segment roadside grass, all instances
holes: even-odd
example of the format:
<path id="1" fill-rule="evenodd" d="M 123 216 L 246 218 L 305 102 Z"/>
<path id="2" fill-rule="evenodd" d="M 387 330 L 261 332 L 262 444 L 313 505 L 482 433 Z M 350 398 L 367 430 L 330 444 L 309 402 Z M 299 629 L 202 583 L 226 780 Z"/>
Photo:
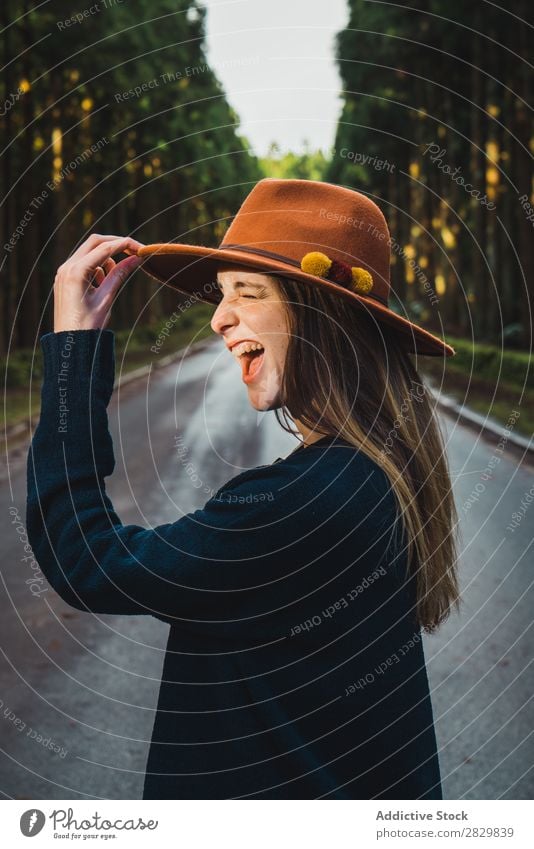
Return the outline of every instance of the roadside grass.
<path id="1" fill-rule="evenodd" d="M 519 411 L 520 415 L 515 424 L 514 430 L 529 438 L 534 431 L 534 378 L 533 357 L 526 351 L 504 350 L 497 346 L 474 344 L 469 340 L 447 337 L 447 341 L 456 349 L 456 355 L 446 359 L 444 369 L 442 360 L 438 362 L 430 357 L 421 357 L 418 363 L 420 373 L 430 378 L 433 386 L 478 413 L 503 425 L 507 423 L 513 410 Z"/>

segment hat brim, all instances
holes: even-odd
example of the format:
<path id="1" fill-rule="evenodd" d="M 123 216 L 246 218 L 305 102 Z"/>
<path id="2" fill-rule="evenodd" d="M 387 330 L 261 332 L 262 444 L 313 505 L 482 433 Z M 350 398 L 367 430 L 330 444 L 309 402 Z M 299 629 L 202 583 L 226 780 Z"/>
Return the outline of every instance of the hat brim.
<path id="1" fill-rule="evenodd" d="M 229 263 L 287 277 L 327 289 L 340 296 L 364 306 L 380 320 L 392 326 L 399 332 L 401 341 L 405 341 L 408 352 L 428 356 L 453 356 L 456 352 L 452 347 L 433 334 L 403 317 L 375 299 L 361 295 L 331 281 L 307 273 L 296 267 L 277 260 L 222 247 L 215 248 L 177 243 L 160 243 L 141 246 L 136 254 L 144 259 L 141 268 L 151 277 L 185 294 L 194 295 L 196 300 L 215 305 L 220 302 L 220 294 L 216 286 L 216 277 L 222 263 Z"/>

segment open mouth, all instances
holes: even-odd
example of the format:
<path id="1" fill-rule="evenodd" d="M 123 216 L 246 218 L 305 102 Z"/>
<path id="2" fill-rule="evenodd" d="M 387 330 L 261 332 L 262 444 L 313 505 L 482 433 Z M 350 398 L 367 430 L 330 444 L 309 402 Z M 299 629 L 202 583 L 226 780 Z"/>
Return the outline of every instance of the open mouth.
<path id="1" fill-rule="evenodd" d="M 264 359 L 265 349 L 258 343 L 245 343 L 235 346 L 233 354 L 241 365 L 243 381 L 247 383 L 251 381 L 260 369 Z"/>
<path id="2" fill-rule="evenodd" d="M 264 357 L 264 350 L 256 350 L 256 351 L 242 355 L 240 361 L 242 368 L 242 376 L 246 383 L 251 380 L 259 370 L 262 364 Z"/>

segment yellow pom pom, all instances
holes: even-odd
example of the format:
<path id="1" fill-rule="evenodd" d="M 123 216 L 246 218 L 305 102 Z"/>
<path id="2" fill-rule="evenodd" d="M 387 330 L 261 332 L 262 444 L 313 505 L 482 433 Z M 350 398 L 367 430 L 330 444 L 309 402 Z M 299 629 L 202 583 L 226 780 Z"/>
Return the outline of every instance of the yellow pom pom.
<path id="1" fill-rule="evenodd" d="M 370 272 L 360 267 L 352 267 L 352 277 L 353 287 L 356 292 L 360 294 L 366 294 L 373 288 L 374 282 Z"/>
<path id="2" fill-rule="evenodd" d="M 306 273 L 322 277 L 326 276 L 333 262 L 324 254 L 320 252 L 314 251 L 306 254 L 301 261 L 301 269 Z"/>

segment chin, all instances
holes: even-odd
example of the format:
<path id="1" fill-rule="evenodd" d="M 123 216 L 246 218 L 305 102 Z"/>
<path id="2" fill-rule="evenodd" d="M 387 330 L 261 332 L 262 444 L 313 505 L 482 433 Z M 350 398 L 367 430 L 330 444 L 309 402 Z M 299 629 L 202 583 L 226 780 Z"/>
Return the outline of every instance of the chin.
<path id="1" fill-rule="evenodd" d="M 280 369 L 277 365 L 271 367 L 270 363 L 263 363 L 258 374 L 257 379 L 247 385 L 249 402 L 254 409 L 261 412 L 277 409 L 283 406 L 281 398 L 282 380 L 282 373 Z"/>
<path id="2" fill-rule="evenodd" d="M 251 388 L 249 391 L 249 402 L 251 406 L 259 412 L 260 411 L 264 412 L 277 409 L 283 406 L 277 395 L 274 399 L 267 398 L 263 392 Z"/>

